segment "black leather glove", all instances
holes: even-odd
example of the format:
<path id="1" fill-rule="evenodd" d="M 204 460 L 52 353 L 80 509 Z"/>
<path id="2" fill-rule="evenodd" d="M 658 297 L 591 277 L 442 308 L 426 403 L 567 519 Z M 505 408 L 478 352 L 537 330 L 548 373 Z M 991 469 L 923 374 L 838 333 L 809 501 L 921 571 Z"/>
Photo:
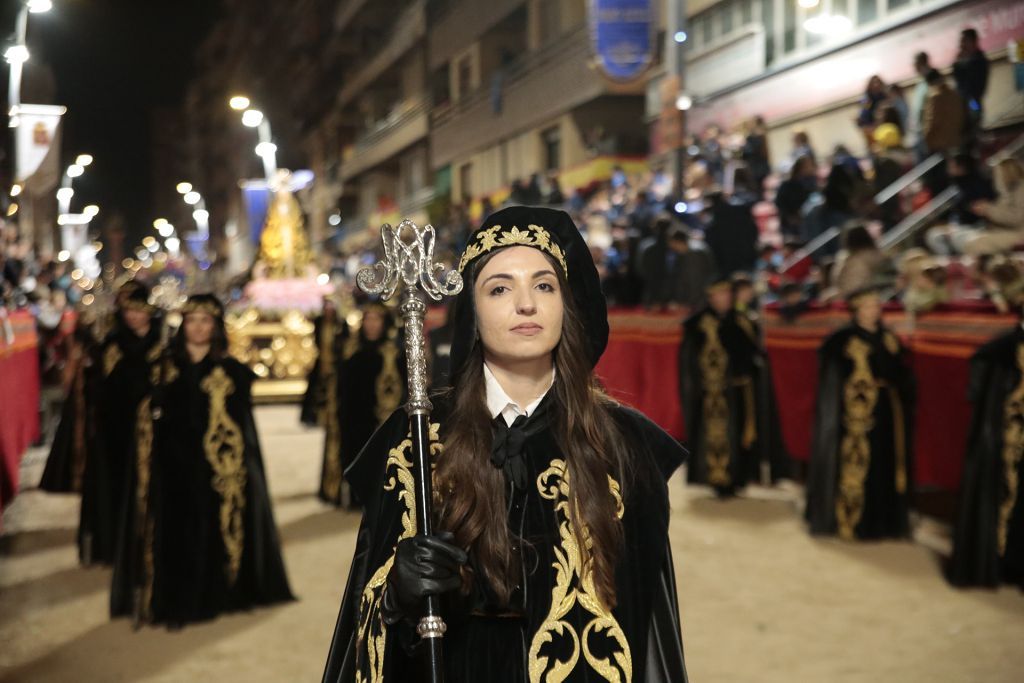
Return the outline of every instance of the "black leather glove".
<path id="1" fill-rule="evenodd" d="M 422 614 L 422 602 L 425 597 L 441 594 L 458 589 L 461 584 L 460 569 L 468 560 L 467 553 L 450 542 L 455 539 L 450 532 L 443 532 L 436 536 L 416 536 L 400 541 L 397 547 L 393 564 L 389 572 L 382 602 L 382 617 L 389 626 L 404 618 L 415 622 Z"/>

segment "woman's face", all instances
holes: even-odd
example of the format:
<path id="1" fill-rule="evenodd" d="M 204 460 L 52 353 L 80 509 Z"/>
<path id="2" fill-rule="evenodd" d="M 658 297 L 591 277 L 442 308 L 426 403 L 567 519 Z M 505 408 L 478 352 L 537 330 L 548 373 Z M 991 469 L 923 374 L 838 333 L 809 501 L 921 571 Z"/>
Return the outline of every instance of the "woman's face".
<path id="1" fill-rule="evenodd" d="M 517 246 L 498 251 L 484 266 L 478 275 L 474 287 L 475 310 L 480 338 L 484 348 L 485 357 L 500 362 L 515 362 L 528 361 L 551 356 L 561 337 L 564 311 L 561 288 L 555 268 L 542 252 L 531 247 Z"/>
<path id="2" fill-rule="evenodd" d="M 382 313 L 374 309 L 369 309 L 364 312 L 362 324 L 363 334 L 368 341 L 376 341 L 380 339 L 384 332 L 384 317 Z"/>
<path id="3" fill-rule="evenodd" d="M 185 338 L 187 343 L 192 345 L 199 346 L 210 345 L 212 338 L 215 324 L 214 319 L 210 314 L 201 312 L 193 312 L 185 316 L 184 323 Z"/>
<path id="4" fill-rule="evenodd" d="M 881 319 L 882 311 L 882 305 L 880 297 L 876 294 L 863 296 L 858 302 L 854 314 L 856 322 L 862 327 L 870 329 L 876 326 Z"/>
<path id="5" fill-rule="evenodd" d="M 149 326 L 151 317 L 149 313 L 143 310 L 128 308 L 123 311 L 123 318 L 128 328 L 134 333 L 138 335 L 143 335 L 147 330 Z"/>

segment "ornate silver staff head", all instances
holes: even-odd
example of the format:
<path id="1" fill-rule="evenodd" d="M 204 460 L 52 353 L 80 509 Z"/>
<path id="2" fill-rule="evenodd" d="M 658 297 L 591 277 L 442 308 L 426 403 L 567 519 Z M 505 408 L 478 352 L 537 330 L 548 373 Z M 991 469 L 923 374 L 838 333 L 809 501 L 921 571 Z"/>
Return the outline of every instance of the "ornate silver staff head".
<path id="1" fill-rule="evenodd" d="M 386 301 L 393 296 L 400 282 L 404 282 L 408 290 L 414 290 L 417 286 L 433 300 L 438 301 L 444 296 L 456 296 L 463 287 L 462 276 L 455 270 L 446 270 L 445 265 L 432 262 L 436 236 L 434 228 L 429 224 L 421 227 L 406 218 L 395 228 L 388 224 L 381 226 L 381 236 L 385 254 L 384 261 L 376 263 L 372 268 L 361 269 L 357 275 L 357 284 L 366 293 L 379 295 Z"/>
<path id="2" fill-rule="evenodd" d="M 384 261 L 358 271 L 357 278 L 358 286 L 367 293 L 380 295 L 384 300 L 391 299 L 400 283 L 405 283 L 405 292 L 400 309 L 404 323 L 409 396 L 406 410 L 410 415 L 430 413 L 432 406 L 428 398 L 425 347 L 423 328 L 426 306 L 416 290 L 420 289 L 433 300 L 438 301 L 444 296 L 455 296 L 462 290 L 463 282 L 460 273 L 433 262 L 433 252 L 436 235 L 431 224 L 421 227 L 409 220 L 403 220 L 395 229 L 389 224 L 382 225 L 381 232 L 385 255 Z"/>

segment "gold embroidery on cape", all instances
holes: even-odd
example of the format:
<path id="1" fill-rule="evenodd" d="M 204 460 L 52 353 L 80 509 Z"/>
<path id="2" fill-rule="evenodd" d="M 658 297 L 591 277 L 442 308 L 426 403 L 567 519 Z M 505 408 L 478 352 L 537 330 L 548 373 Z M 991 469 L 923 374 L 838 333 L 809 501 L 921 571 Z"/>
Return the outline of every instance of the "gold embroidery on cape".
<path id="1" fill-rule="evenodd" d="M 719 486 L 728 486 L 732 480 L 728 469 L 730 457 L 729 430 L 729 411 L 726 394 L 727 383 L 726 379 L 728 356 L 719 336 L 719 322 L 712 314 L 705 314 L 698 323 L 706 338 L 698 358 L 704 389 L 702 410 L 705 446 L 706 452 L 705 457 L 708 469 L 708 484 Z"/>
<path id="2" fill-rule="evenodd" d="M 143 562 L 141 587 L 136 595 L 135 613 L 140 621 L 149 621 L 151 617 L 151 608 L 154 574 L 153 541 L 153 521 L 150 516 L 148 508 L 153 440 L 153 428 L 151 398 L 147 395 L 138 406 L 135 432 L 136 440 L 136 515 L 137 525 L 134 532 L 138 535 L 137 541 L 141 544 Z"/>
<path id="3" fill-rule="evenodd" d="M 883 340 L 887 350 L 893 355 L 898 355 L 900 352 L 900 344 L 896 335 L 890 332 L 885 332 L 883 336 Z"/>
<path id="4" fill-rule="evenodd" d="M 534 224 L 530 224 L 524 230 L 514 226 L 506 232 L 499 235 L 503 228 L 499 224 L 477 233 L 476 242 L 468 245 L 460 261 L 458 268 L 460 272 L 474 259 L 497 248 L 517 245 L 534 247 L 550 254 L 561 266 L 565 275 L 568 276 L 567 265 L 564 254 L 560 246 L 552 241 L 550 233 L 544 228 Z"/>
<path id="5" fill-rule="evenodd" d="M 391 555 L 374 573 L 365 586 L 360 597 L 359 620 L 355 650 L 357 659 L 355 683 L 384 683 L 384 660 L 387 638 L 387 626 L 382 620 L 380 611 L 386 579 L 394 561 L 394 549 Z M 416 532 L 415 484 L 412 472 L 413 465 L 411 461 L 412 441 L 410 435 L 389 452 L 386 465 L 384 491 L 397 493 L 397 499 L 404 508 L 401 519 L 402 530 L 395 542 L 412 537 Z M 430 455 L 433 460 L 444 450 L 439 438 L 439 423 L 431 423 L 429 429 Z"/>
<path id="6" fill-rule="evenodd" d="M 622 628 L 601 601 L 594 585 L 589 556 L 593 543 L 586 529 L 583 550 L 573 532 L 570 511 L 570 481 L 565 460 L 555 459 L 536 481 L 541 497 L 553 501 L 559 524 L 560 545 L 552 549 L 556 558 L 553 567 L 556 573 L 549 613 L 532 639 L 528 657 L 530 683 L 561 683 L 571 674 L 579 662 L 581 651 L 586 662 L 606 681 L 618 683 L 632 681 L 632 662 L 630 649 Z M 554 642 L 555 635 L 572 640 L 572 653 L 563 661 L 540 653 L 543 645 Z M 593 617 L 579 634 L 567 617 L 577 604 Z M 591 647 L 591 638 L 603 633 L 608 642 L 613 660 L 596 656 Z M 616 501 L 616 515 L 620 520 L 625 512 L 619 483 L 609 476 L 609 488 Z"/>
<path id="7" fill-rule="evenodd" d="M 1018 469 L 1024 450 L 1024 374 L 1021 381 L 1007 399 L 1004 407 L 1003 462 L 1006 491 L 1000 504 L 997 532 L 998 553 L 1001 558 L 1005 555 L 1008 533 L 1008 524 L 1017 500 L 1019 483 L 1018 478 Z M 1024 344 L 1019 344 L 1016 351 L 1017 367 L 1024 373 Z"/>
<path id="8" fill-rule="evenodd" d="M 342 477 L 340 446 L 340 431 L 337 412 L 338 408 L 337 382 L 334 353 L 333 354 L 335 330 L 333 322 L 325 316 L 321 334 L 319 354 L 320 366 L 319 364 L 320 379 L 325 389 L 325 401 L 321 418 L 325 428 L 324 468 L 321 494 L 330 501 L 339 501 Z"/>
<path id="9" fill-rule="evenodd" d="M 853 362 L 853 370 L 845 382 L 843 398 L 844 411 L 843 422 L 845 431 L 840 444 L 839 480 L 836 501 L 836 517 L 839 536 L 845 539 L 854 539 L 854 530 L 862 517 L 864 505 L 864 487 L 871 456 L 869 433 L 874 427 L 873 413 L 878 399 L 878 385 L 869 365 L 870 344 L 854 336 L 846 345 L 845 353 Z"/>
<path id="10" fill-rule="evenodd" d="M 221 366 L 217 366 L 200 384 L 201 389 L 209 396 L 209 424 L 203 441 L 205 455 L 213 471 L 212 486 L 222 499 L 219 514 L 221 534 L 227 557 L 225 571 L 229 585 L 234 585 L 239 572 L 244 546 L 244 511 L 246 503 L 245 493 L 247 473 L 244 463 L 244 441 L 240 427 L 231 418 L 227 411 L 226 398 L 234 392 L 234 384 Z"/>
<path id="11" fill-rule="evenodd" d="M 399 406 L 403 391 L 403 382 L 397 365 L 398 349 L 393 341 L 389 340 L 380 346 L 380 353 L 382 357 L 382 367 L 375 384 L 376 402 L 376 408 L 375 413 L 378 424 L 382 424 Z"/>
<path id="12" fill-rule="evenodd" d="M 123 355 L 119 347 L 116 343 L 111 343 L 104 353 L 103 363 L 104 373 L 105 376 L 109 376 L 123 356 Z"/>

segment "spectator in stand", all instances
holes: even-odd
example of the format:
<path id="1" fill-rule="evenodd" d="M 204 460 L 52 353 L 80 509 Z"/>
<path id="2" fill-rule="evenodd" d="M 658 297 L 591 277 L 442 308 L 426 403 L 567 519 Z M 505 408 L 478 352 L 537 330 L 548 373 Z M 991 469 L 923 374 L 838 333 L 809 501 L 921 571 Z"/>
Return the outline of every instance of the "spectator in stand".
<path id="1" fill-rule="evenodd" d="M 930 65 L 928 53 L 919 51 L 914 57 L 914 69 L 921 78 L 914 88 L 910 108 L 908 120 L 909 124 L 909 133 L 911 134 L 918 163 L 924 160 L 928 153 L 927 148 L 923 141 L 923 122 L 925 106 L 929 91 L 929 85 L 928 78 L 930 74 L 937 71 Z"/>
<path id="2" fill-rule="evenodd" d="M 891 262 L 878 247 L 867 228 L 862 225 L 855 225 L 846 229 L 844 239 L 844 250 L 838 254 L 834 268 L 834 286 L 839 296 L 844 298 L 856 291 L 883 280 L 891 278 L 894 269 Z"/>
<path id="3" fill-rule="evenodd" d="M 814 162 L 816 162 L 816 156 L 810 142 L 808 134 L 802 130 L 798 130 L 793 135 L 793 150 L 791 156 L 791 162 L 794 166 L 800 158 L 805 156 L 810 158 Z"/>
<path id="4" fill-rule="evenodd" d="M 980 199 L 973 202 L 970 206 L 971 212 L 983 218 L 985 222 L 985 228 L 968 236 L 964 241 L 963 250 L 967 255 L 978 256 L 986 254 L 993 255 L 1008 252 L 1018 245 L 1024 243 L 1024 166 L 1015 158 L 1005 158 L 997 164 L 993 174 L 998 197 L 995 201 Z"/>
<path id="5" fill-rule="evenodd" d="M 734 172 L 733 181 L 733 194 L 727 198 L 722 192 L 712 193 L 710 197 L 711 213 L 710 221 L 705 233 L 705 240 L 713 255 L 719 273 L 752 272 L 758 256 L 757 249 L 759 234 L 757 226 L 752 214 L 752 208 L 757 199 L 751 189 L 750 174 L 742 167 L 737 167 Z"/>
<path id="6" fill-rule="evenodd" d="M 878 110 L 887 97 L 886 87 L 880 76 L 874 75 L 869 80 L 860 103 L 860 109 L 856 121 L 864 136 L 867 148 L 870 149 L 873 131 L 877 124 Z"/>
<path id="7" fill-rule="evenodd" d="M 559 206 L 565 202 L 565 198 L 561 188 L 558 176 L 554 170 L 548 173 L 548 190 L 546 198 L 546 203 L 551 206 Z M 490 215 L 488 212 L 483 215 Z"/>
<path id="8" fill-rule="evenodd" d="M 944 77 L 938 72 L 933 70 L 926 77 L 929 88 L 924 110 L 922 124 L 922 135 L 928 153 L 943 153 L 960 148 L 963 143 L 963 133 L 965 125 L 963 99 L 949 87 Z"/>
<path id="9" fill-rule="evenodd" d="M 888 97 L 884 105 L 881 110 L 881 119 L 880 123 L 894 123 L 899 129 L 901 135 L 905 135 L 908 130 L 909 109 L 903 91 L 902 87 L 894 83 L 888 86 Z"/>
<path id="10" fill-rule="evenodd" d="M 524 190 L 524 204 L 531 206 L 536 206 L 541 205 L 544 199 L 540 185 L 540 175 L 534 172 L 530 177 L 529 181 Z"/>
<path id="11" fill-rule="evenodd" d="M 855 198 L 859 196 L 861 182 L 846 163 L 838 162 L 833 165 L 822 193 L 809 199 L 804 210 L 804 216 L 801 227 L 801 239 L 807 244 L 832 228 L 840 228 L 855 217 Z M 832 256 L 838 251 L 837 240 L 833 240 L 817 251 L 815 259 Z"/>
<path id="12" fill-rule="evenodd" d="M 933 252 L 944 255 L 963 254 L 966 243 L 976 234 L 981 226 L 982 218 L 971 209 L 981 200 L 994 200 L 996 195 L 990 181 L 978 172 L 974 158 L 967 153 L 960 153 L 950 158 L 947 163 L 947 171 L 951 181 L 961 191 L 957 200 L 949 215 L 950 223 L 931 228 L 926 235 L 926 242 Z"/>
<path id="13" fill-rule="evenodd" d="M 755 116 L 746 126 L 746 135 L 741 153 L 741 157 L 749 170 L 752 181 L 752 189 L 760 200 L 763 191 L 764 181 L 771 172 L 766 123 L 761 116 Z"/>
<path id="14" fill-rule="evenodd" d="M 872 193 L 877 194 L 898 180 L 909 168 L 911 160 L 902 147 L 902 138 L 895 124 L 885 123 L 876 128 L 874 136 L 873 159 L 874 174 L 872 182 Z M 902 217 L 902 213 L 899 196 L 895 196 L 878 207 L 878 216 L 881 220 L 885 229 L 892 228 Z"/>
<path id="15" fill-rule="evenodd" d="M 775 204 L 778 210 L 781 231 L 784 237 L 799 235 L 802 220 L 801 209 L 813 193 L 817 191 L 817 167 L 812 156 L 806 154 L 796 158 L 788 178 L 779 185 L 775 199 Z"/>
<path id="16" fill-rule="evenodd" d="M 664 241 L 654 245 L 643 254 L 643 274 L 645 281 L 643 304 L 652 309 L 687 307 L 693 310 L 704 305 L 706 288 L 715 276 L 714 262 L 706 250 L 691 248 L 688 232 L 682 226 L 672 226 L 667 219 L 662 219 L 658 224 L 665 232 Z"/>
<path id="17" fill-rule="evenodd" d="M 943 267 L 930 258 L 918 264 L 918 270 L 910 278 L 909 286 L 905 289 L 902 295 L 902 302 L 906 310 L 918 314 L 927 313 L 940 304 L 945 303 L 949 297 L 946 285 L 946 272 Z"/>
<path id="18" fill-rule="evenodd" d="M 966 28 L 961 32 L 958 56 L 953 65 L 953 74 L 957 91 L 962 99 L 967 111 L 968 136 L 973 138 L 981 125 L 983 117 L 983 99 L 987 86 L 989 71 L 989 64 L 984 51 L 980 49 L 978 33 L 975 28 Z"/>

